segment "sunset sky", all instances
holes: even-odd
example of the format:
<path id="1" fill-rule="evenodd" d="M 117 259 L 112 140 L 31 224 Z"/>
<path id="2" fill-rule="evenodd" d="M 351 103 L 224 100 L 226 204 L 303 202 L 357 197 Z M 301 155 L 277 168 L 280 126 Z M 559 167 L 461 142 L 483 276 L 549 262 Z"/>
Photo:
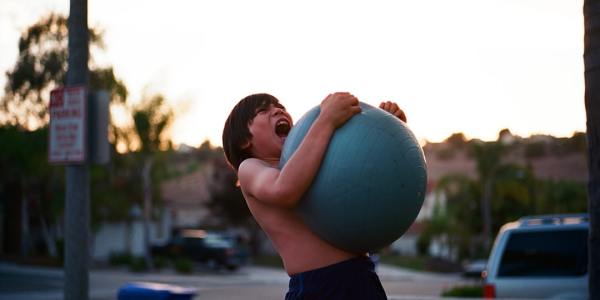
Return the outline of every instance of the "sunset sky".
<path id="1" fill-rule="evenodd" d="M 583 17 L 581 0 L 520 0 L 344 1 L 221 0 L 217 1 L 146 1 L 89 0 L 89 25 L 103 29 L 107 49 L 97 60 L 113 65 L 117 76 L 124 80 L 130 92 L 129 102 L 136 103 L 143 94 L 163 93 L 177 109 L 178 115 L 172 130 L 173 142 L 198 145 L 208 138 L 214 145 L 220 145 L 221 130 L 228 113 L 238 100 L 251 93 L 268 92 L 279 98 L 296 120 L 332 91 L 351 91 L 362 101 L 376 105 L 382 100 L 395 100 L 407 113 L 409 125 L 421 141 L 441 141 L 454 132 L 463 132 L 469 138 L 496 139 L 499 129 L 508 128 L 516 135 L 547 134 L 570 137 L 575 131 L 585 131 L 583 64 Z M 0 5 L 0 71 L 4 74 L 16 62 L 18 38 L 23 30 L 50 12 L 68 13 L 69 0 L 1 0 Z M 0 84 L 3 88 L 7 79 L 2 74 Z"/>

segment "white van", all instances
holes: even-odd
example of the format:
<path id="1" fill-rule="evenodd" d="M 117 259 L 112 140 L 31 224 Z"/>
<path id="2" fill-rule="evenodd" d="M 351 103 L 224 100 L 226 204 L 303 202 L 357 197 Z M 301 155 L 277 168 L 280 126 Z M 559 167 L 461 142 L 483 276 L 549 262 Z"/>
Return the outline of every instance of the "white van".
<path id="1" fill-rule="evenodd" d="M 485 298 L 521 298 L 544 299 L 587 299 L 588 291 L 588 237 L 589 223 L 587 214 L 573 214 L 569 215 L 553 215 L 524 217 L 515 222 L 507 223 L 501 228 L 493 246 L 488 262 L 487 268 L 483 275 L 485 281 L 484 292 Z"/>

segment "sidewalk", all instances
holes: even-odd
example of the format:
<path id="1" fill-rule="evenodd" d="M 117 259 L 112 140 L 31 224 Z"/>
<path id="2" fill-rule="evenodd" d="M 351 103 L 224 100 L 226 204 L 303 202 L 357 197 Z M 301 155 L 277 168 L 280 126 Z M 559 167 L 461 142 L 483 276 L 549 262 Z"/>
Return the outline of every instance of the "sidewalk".
<path id="1" fill-rule="evenodd" d="M 116 296 L 119 289 L 128 282 L 154 282 L 172 284 L 184 287 L 192 287 L 198 289 L 198 295 L 194 300 L 207 299 L 254 299 L 258 300 L 273 299 L 281 299 L 287 289 L 289 277 L 283 269 L 252 266 L 247 266 L 234 273 L 226 272 L 207 271 L 188 275 L 179 274 L 170 270 L 148 273 L 134 273 L 122 268 L 94 269 L 90 270 L 90 285 L 89 290 L 90 300 L 116 300 Z M 64 273 L 62 269 L 56 268 L 25 266 L 10 263 L 0 262 L 0 300 L 63 300 Z M 460 281 L 460 277 L 456 274 L 450 275 L 421 272 L 400 268 L 379 263 L 377 270 L 390 299 L 403 300 L 409 299 L 424 300 L 439 299 L 438 295 L 441 288 Z"/>

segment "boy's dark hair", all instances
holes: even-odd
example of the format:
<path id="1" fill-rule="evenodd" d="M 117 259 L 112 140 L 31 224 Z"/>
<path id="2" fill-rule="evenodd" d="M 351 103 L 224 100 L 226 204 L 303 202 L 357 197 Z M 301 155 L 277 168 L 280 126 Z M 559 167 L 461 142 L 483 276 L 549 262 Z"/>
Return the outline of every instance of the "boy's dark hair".
<path id="1" fill-rule="evenodd" d="M 246 149 L 241 148 L 252 136 L 248 127 L 259 109 L 266 108 L 272 104 L 276 106 L 282 107 L 279 103 L 278 99 L 269 94 L 263 93 L 249 95 L 241 100 L 232 110 L 225 123 L 222 136 L 223 148 L 228 163 L 237 171 L 242 161 L 252 156 Z"/>

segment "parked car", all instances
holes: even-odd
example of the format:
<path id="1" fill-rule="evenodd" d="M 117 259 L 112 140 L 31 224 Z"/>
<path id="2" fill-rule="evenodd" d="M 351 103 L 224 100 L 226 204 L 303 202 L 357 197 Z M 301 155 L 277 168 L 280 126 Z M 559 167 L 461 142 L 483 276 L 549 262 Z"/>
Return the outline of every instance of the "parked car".
<path id="1" fill-rule="evenodd" d="M 216 268 L 224 267 L 230 270 L 235 270 L 248 261 L 248 253 L 235 243 L 235 241 L 220 234 L 203 230 L 191 229 L 183 230 L 178 234 L 172 237 L 166 244 L 153 246 L 151 249 L 153 256 L 160 256 L 170 258 L 187 258 L 193 261 L 207 264 L 209 267 Z"/>
<path id="2" fill-rule="evenodd" d="M 589 223 L 587 214 L 575 215 L 553 215 L 524 217 L 515 222 L 507 223 L 500 229 L 489 258 L 486 272 L 484 272 L 484 294 L 486 298 L 526 298 L 549 299 L 587 299 L 588 283 L 587 256 Z"/>

